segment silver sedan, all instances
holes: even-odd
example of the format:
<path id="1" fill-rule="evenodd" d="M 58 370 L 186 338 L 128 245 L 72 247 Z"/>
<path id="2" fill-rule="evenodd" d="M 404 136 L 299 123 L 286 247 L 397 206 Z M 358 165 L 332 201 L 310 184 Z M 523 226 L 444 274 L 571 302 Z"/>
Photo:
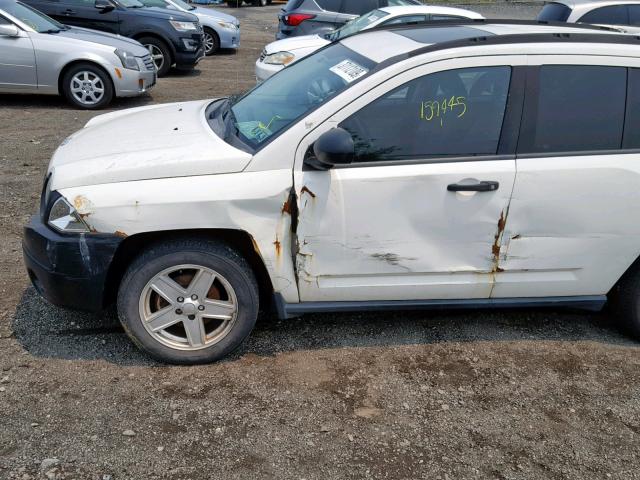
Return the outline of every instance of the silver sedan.
<path id="1" fill-rule="evenodd" d="M 135 40 L 87 29 L 65 26 L 28 6 L 14 0 L 0 0 L 0 93 L 27 93 L 62 94 L 74 106 L 86 109 L 96 109 L 106 106 L 115 97 L 137 96 L 148 91 L 156 83 L 156 69 L 147 49 Z"/>

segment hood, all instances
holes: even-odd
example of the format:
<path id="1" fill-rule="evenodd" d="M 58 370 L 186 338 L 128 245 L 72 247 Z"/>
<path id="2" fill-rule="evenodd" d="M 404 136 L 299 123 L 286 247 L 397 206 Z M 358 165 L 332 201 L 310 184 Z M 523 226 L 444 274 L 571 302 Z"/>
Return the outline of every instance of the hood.
<path id="1" fill-rule="evenodd" d="M 193 10 L 190 10 L 189 13 L 195 14 L 199 16 L 204 16 L 231 23 L 235 25 L 239 25 L 239 21 L 234 16 L 211 9 L 209 8 L 197 7 Z"/>
<path id="2" fill-rule="evenodd" d="M 304 35 L 306 36 L 301 36 L 284 39 L 273 42 L 264 47 L 268 55 L 269 54 L 281 51 L 292 51 L 302 49 L 312 49 L 314 50 L 322 47 L 331 42 L 317 35 Z"/>
<path id="3" fill-rule="evenodd" d="M 61 31 L 55 35 L 90 42 L 97 43 L 128 51 L 137 56 L 143 56 L 149 54 L 148 50 L 135 40 L 118 35 L 77 27 L 69 27 L 69 29 Z"/>
<path id="4" fill-rule="evenodd" d="M 138 15 L 156 18 L 162 18 L 168 20 L 173 20 L 193 22 L 197 22 L 198 20 L 197 16 L 187 12 L 156 7 L 144 7 L 135 9 L 136 16 Z"/>
<path id="5" fill-rule="evenodd" d="M 52 174 L 52 189 L 141 180 L 238 172 L 247 166 L 253 156 L 226 143 L 213 132 L 205 118 L 205 110 L 212 100 L 202 100 L 190 102 L 164 104 L 118 111 L 95 117 L 86 124 L 84 128 L 67 138 L 58 148 L 51 159 L 49 170 Z"/>

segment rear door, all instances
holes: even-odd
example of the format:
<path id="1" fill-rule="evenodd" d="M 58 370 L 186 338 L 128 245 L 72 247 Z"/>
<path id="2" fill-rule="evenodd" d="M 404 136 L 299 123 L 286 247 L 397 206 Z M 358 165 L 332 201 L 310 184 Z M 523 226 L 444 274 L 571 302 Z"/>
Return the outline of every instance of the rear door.
<path id="1" fill-rule="evenodd" d="M 522 102 L 523 71 L 515 65 L 526 62 L 526 58 L 505 56 L 438 62 L 396 76 L 354 101 L 302 141 L 296 155 L 295 186 L 298 197 L 297 252 L 298 287 L 301 301 L 478 299 L 490 297 L 497 271 L 496 266 L 515 176 L 515 146 Z M 321 132 L 337 126 L 348 131 L 356 144 L 356 162 L 324 172 L 301 167 L 302 159 Z"/>
<path id="2" fill-rule="evenodd" d="M 20 29 L 21 36 L 15 37 L 0 36 L 0 89 L 7 91 L 33 90 L 37 88 L 37 71 L 33 44 L 27 33 Z M 14 24 L 0 15 L 0 25 L 12 25 Z"/>
<path id="3" fill-rule="evenodd" d="M 500 253 L 500 270 L 493 293 L 495 297 L 548 297 L 606 294 L 640 252 L 640 61 L 633 59 L 558 55 L 531 57 L 517 158 L 517 176 L 508 215 L 504 246 Z"/>

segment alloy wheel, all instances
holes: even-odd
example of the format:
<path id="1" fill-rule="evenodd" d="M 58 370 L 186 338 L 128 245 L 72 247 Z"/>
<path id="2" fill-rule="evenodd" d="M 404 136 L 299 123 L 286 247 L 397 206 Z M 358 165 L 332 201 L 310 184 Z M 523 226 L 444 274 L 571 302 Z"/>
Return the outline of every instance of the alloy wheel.
<path id="1" fill-rule="evenodd" d="M 151 56 L 156 68 L 156 71 L 160 71 L 164 65 L 165 61 L 164 55 L 161 49 L 157 46 L 153 44 L 144 44 L 145 48 L 150 52 Z"/>
<path id="2" fill-rule="evenodd" d="M 105 86 L 102 79 L 92 71 L 84 70 L 75 74 L 71 79 L 70 86 L 70 90 L 75 99 L 81 104 L 90 106 L 98 104 L 104 96 L 105 92 Z"/>
<path id="3" fill-rule="evenodd" d="M 139 303 L 139 314 L 146 331 L 157 341 L 171 348 L 182 350 L 197 350 L 208 347 L 219 342 L 226 337 L 233 327 L 238 314 L 238 303 L 234 289 L 223 276 L 211 269 L 203 266 L 186 264 L 165 269 L 153 277 L 141 292 Z"/>
<path id="4" fill-rule="evenodd" d="M 205 31 L 204 36 L 204 42 L 205 54 L 208 54 L 207 55 L 214 49 L 215 43 L 213 36 L 211 33 Z"/>

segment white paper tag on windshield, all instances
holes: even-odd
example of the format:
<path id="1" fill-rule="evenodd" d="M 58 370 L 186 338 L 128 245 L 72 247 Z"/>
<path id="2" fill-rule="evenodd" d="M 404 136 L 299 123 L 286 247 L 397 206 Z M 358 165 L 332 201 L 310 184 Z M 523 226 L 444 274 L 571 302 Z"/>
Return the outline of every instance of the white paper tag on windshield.
<path id="1" fill-rule="evenodd" d="M 339 76 L 349 83 L 355 80 L 364 75 L 369 71 L 367 69 L 348 59 L 347 59 L 330 68 L 330 72 L 331 71 Z"/>

